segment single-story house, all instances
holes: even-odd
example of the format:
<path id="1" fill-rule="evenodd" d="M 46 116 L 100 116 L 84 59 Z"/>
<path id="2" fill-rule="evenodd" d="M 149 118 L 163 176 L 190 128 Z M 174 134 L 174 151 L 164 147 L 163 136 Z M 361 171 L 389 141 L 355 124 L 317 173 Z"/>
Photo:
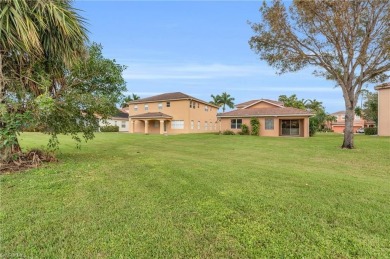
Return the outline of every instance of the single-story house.
<path id="1" fill-rule="evenodd" d="M 309 137 L 309 118 L 314 115 L 310 111 L 289 107 L 285 107 L 282 102 L 266 99 L 257 99 L 238 104 L 235 110 L 218 114 L 217 116 L 220 122 L 220 131 L 230 130 L 237 132 L 241 131 L 241 125 L 246 124 L 250 129 L 250 122 L 251 118 L 259 118 L 260 126 L 259 136 L 273 136 L 277 137 L 284 136 Z"/>

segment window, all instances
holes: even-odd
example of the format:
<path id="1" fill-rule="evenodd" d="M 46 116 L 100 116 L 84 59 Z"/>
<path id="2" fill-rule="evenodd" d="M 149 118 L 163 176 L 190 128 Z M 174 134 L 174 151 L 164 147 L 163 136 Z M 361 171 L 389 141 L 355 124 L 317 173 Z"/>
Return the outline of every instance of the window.
<path id="1" fill-rule="evenodd" d="M 213 128 L 213 125 L 211 121 L 210 123 L 210 130 L 214 129 Z"/>
<path id="2" fill-rule="evenodd" d="M 138 106 L 136 104 L 134 107 L 134 111 L 137 111 L 138 110 Z"/>
<path id="3" fill-rule="evenodd" d="M 163 106 L 162 103 L 159 103 L 158 106 L 158 110 L 162 110 Z"/>
<path id="4" fill-rule="evenodd" d="M 114 121 L 114 125 L 117 126 L 117 121 Z"/>
<path id="5" fill-rule="evenodd" d="M 124 128 L 126 127 L 126 121 L 122 121 L 121 123 L 121 127 Z"/>
<path id="6" fill-rule="evenodd" d="M 170 107 L 170 102 L 166 102 L 166 107 Z"/>
<path id="7" fill-rule="evenodd" d="M 232 119 L 231 122 L 231 129 L 240 129 L 242 124 L 242 119 Z"/>
<path id="8" fill-rule="evenodd" d="M 208 130 L 208 123 L 209 122 L 205 121 L 205 128 L 203 129 Z"/>
<path id="9" fill-rule="evenodd" d="M 274 119 L 272 118 L 266 118 L 265 121 L 265 130 L 273 130 L 274 128 Z"/>
<path id="10" fill-rule="evenodd" d="M 197 125 L 197 129 L 200 130 L 200 121 L 198 121 Z"/>
<path id="11" fill-rule="evenodd" d="M 171 128 L 174 129 L 184 129 L 184 121 L 182 120 L 173 120 L 171 124 Z"/>
<path id="12" fill-rule="evenodd" d="M 192 108 L 192 101 L 190 99 L 190 103 L 189 101 L 190 104 L 189 107 Z"/>
<path id="13" fill-rule="evenodd" d="M 146 103 L 144 106 L 145 111 L 149 110 L 148 109 L 148 105 Z"/>
<path id="14" fill-rule="evenodd" d="M 208 111 L 208 107 L 209 106 L 205 105 L 204 110 L 207 111 Z"/>
<path id="15" fill-rule="evenodd" d="M 194 122 L 195 121 L 191 120 L 191 129 L 194 129 Z"/>

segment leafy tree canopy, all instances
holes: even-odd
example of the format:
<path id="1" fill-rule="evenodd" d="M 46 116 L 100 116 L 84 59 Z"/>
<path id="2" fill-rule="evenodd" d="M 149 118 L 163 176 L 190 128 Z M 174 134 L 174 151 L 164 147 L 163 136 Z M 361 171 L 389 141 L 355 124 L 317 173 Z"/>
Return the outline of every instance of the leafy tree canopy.
<path id="1" fill-rule="evenodd" d="M 347 1 L 332 0 L 328 1 L 316 0 L 311 1 L 303 0 L 295 0 L 288 8 L 281 0 L 275 0 L 270 4 L 264 3 L 260 9 L 261 22 L 251 24 L 255 34 L 249 41 L 250 46 L 261 58 L 277 69 L 279 73 L 294 72 L 309 66 L 314 67 L 314 74 L 334 81 L 336 86 L 340 87 L 345 102 L 346 114 L 346 128 L 342 148 L 353 148 L 353 127 L 354 111 L 363 85 L 370 83 L 377 83 L 386 81 L 390 77 L 387 73 L 390 69 L 390 30 L 389 26 L 390 14 L 390 2 L 385 0 Z"/>

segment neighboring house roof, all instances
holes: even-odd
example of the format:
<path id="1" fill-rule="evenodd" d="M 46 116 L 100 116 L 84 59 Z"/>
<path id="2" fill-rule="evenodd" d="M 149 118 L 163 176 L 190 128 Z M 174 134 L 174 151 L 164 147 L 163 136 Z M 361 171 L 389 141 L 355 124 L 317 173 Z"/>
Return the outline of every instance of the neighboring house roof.
<path id="1" fill-rule="evenodd" d="M 260 102 L 265 102 L 278 106 L 284 106 L 283 102 L 275 101 L 276 100 L 264 99 L 257 99 L 253 100 L 245 102 L 235 105 L 236 108 L 244 108 L 250 106 L 251 106 Z"/>
<path id="2" fill-rule="evenodd" d="M 270 116 L 298 116 L 296 115 L 303 116 L 311 116 L 315 114 L 313 114 L 308 111 L 300 109 L 289 107 L 278 108 L 274 107 L 276 108 L 263 108 L 243 109 L 239 109 L 223 113 L 218 114 L 217 117 L 249 117 Z"/>
<path id="3" fill-rule="evenodd" d="M 390 82 L 386 82 L 388 83 L 384 83 L 375 87 L 374 89 L 376 90 L 380 90 L 390 88 Z"/>
<path id="4" fill-rule="evenodd" d="M 159 112 L 148 112 L 150 113 L 145 113 L 136 115 L 128 116 L 131 118 L 143 118 L 147 119 L 158 118 L 172 118 L 172 116 Z"/>
<path id="5" fill-rule="evenodd" d="M 129 104 L 135 104 L 151 102 L 165 101 L 178 100 L 195 100 L 202 103 L 212 106 L 216 108 L 220 108 L 218 106 L 211 104 L 207 102 L 188 95 L 181 92 L 174 92 L 172 93 L 167 93 L 149 97 L 140 99 L 133 101 L 129 102 Z"/>
<path id="6" fill-rule="evenodd" d="M 127 119 L 129 118 L 129 114 L 124 112 L 120 110 L 118 110 L 118 112 L 114 115 L 111 117 L 109 118 L 113 119 L 111 118 L 123 119 Z"/>
<path id="7" fill-rule="evenodd" d="M 339 111 L 337 112 L 329 114 L 331 115 L 344 115 L 347 113 L 344 111 Z"/>

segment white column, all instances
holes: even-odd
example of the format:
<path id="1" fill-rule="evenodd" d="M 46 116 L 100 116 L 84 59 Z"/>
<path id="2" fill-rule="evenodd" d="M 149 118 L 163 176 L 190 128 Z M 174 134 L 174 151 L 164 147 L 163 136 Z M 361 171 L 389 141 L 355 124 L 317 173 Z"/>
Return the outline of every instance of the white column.
<path id="1" fill-rule="evenodd" d="M 149 121 L 147 120 L 145 120 L 145 134 L 148 134 Z"/>
<path id="2" fill-rule="evenodd" d="M 160 134 L 164 134 L 164 120 L 160 120 Z"/>

